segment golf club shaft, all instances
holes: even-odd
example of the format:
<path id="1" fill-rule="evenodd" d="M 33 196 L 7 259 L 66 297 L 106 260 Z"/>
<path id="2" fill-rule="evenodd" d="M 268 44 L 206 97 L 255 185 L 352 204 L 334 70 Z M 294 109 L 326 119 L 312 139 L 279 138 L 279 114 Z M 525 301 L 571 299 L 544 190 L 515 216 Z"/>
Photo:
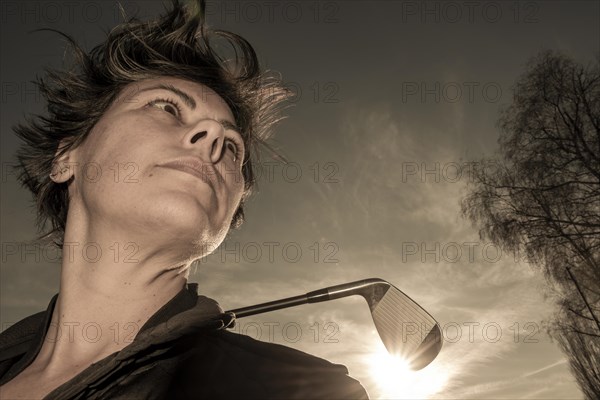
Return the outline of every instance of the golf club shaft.
<path id="1" fill-rule="evenodd" d="M 240 308 L 232 310 L 227 311 L 235 314 L 236 318 L 254 315 L 272 311 L 296 306 L 308 303 L 309 300 L 306 294 L 304 295 L 296 296 L 259 304 Z"/>
<path id="2" fill-rule="evenodd" d="M 379 279 L 373 278 L 333 286 L 310 292 L 306 294 L 277 300 L 227 311 L 235 314 L 237 318 L 264 313 L 272 311 L 296 306 L 309 303 L 314 303 L 331 300 L 356 294 L 364 287 L 379 282 L 385 282 Z"/>

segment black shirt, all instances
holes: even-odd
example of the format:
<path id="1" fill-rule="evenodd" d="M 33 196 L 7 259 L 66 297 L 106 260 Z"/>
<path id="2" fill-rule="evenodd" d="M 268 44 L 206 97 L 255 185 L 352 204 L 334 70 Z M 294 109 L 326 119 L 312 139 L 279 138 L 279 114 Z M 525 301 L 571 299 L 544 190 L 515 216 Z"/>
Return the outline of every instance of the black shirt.
<path id="1" fill-rule="evenodd" d="M 80 373 L 51 392 L 43 399 L 237 399 L 335 399 L 368 398 L 364 388 L 355 380 L 349 377 L 345 367 L 284 346 L 259 341 L 225 330 L 235 322 L 233 315 L 224 313 L 215 301 L 204 296 L 198 296 L 198 284 L 190 283 L 152 316 L 142 327 L 133 341 L 124 348 L 91 365 Z M 29 316 L 0 334 L 0 385 L 9 381 L 21 372 L 34 360 L 41 349 L 58 295 L 52 298 L 46 311 Z"/>

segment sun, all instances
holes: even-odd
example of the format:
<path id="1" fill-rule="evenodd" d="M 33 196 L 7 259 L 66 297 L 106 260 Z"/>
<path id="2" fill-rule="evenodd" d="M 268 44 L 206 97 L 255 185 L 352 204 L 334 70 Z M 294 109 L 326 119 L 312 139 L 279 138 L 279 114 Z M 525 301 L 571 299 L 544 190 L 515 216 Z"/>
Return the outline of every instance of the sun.
<path id="1" fill-rule="evenodd" d="M 435 362 L 421 370 L 417 371 L 411 370 L 407 361 L 390 355 L 381 343 L 375 352 L 368 356 L 368 362 L 370 373 L 380 390 L 381 394 L 381 398 L 398 399 L 426 399 L 439 392 L 444 388 L 448 380 L 448 376 Z"/>

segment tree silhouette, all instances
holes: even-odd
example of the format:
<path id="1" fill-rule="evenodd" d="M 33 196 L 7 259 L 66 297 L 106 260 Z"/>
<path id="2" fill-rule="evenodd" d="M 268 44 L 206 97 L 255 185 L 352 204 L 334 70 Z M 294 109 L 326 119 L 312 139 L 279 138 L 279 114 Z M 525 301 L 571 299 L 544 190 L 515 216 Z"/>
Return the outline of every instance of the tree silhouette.
<path id="1" fill-rule="evenodd" d="M 531 60 L 524 75 L 515 83 L 513 104 L 502 110 L 498 125 L 502 130 L 497 158 L 485 160 L 474 169 L 468 192 L 462 203 L 462 213 L 480 228 L 480 235 L 507 250 L 525 256 L 529 262 L 542 270 L 558 300 L 558 307 L 550 331 L 568 357 L 572 371 L 586 396 L 591 399 L 600 398 L 600 149 L 600 55 L 592 65 L 584 66 L 560 54 L 546 51 Z"/>

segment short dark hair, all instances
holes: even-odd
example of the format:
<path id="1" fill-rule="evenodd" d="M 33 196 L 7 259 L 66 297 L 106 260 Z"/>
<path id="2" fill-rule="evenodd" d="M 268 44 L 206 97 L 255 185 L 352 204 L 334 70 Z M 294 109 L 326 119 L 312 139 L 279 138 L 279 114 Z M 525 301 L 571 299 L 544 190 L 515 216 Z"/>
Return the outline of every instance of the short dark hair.
<path id="1" fill-rule="evenodd" d="M 149 21 L 141 21 L 134 17 L 118 25 L 109 32 L 105 41 L 87 53 L 70 36 L 52 29 L 46 29 L 64 36 L 72 47 L 73 65 L 67 70 L 45 69 L 46 76 L 35 81 L 47 103 L 47 116 L 38 115 L 13 128 L 24 143 L 17 152 L 17 169 L 20 182 L 32 192 L 36 200 L 38 214 L 37 225 L 42 232 L 49 221 L 52 229 L 42 235 L 61 246 L 65 228 L 69 200 L 67 183 L 57 184 L 48 178 L 55 160 L 70 149 L 80 144 L 126 85 L 144 79 L 167 76 L 185 79 L 205 85 L 222 97 L 232 111 L 236 123 L 240 129 L 247 149 L 242 169 L 245 182 L 242 200 L 231 222 L 231 228 L 237 228 L 244 220 L 243 205 L 255 184 L 252 162 L 258 155 L 257 145 L 264 144 L 276 122 L 280 120 L 281 104 L 291 95 L 277 76 L 262 70 L 253 47 L 241 36 L 227 31 L 211 29 L 205 25 L 205 1 L 194 0 L 185 5 L 178 0 L 171 0 L 171 7 L 165 9 L 166 14 Z M 228 60 L 216 51 L 215 39 L 224 40 L 233 50 L 234 57 Z"/>

